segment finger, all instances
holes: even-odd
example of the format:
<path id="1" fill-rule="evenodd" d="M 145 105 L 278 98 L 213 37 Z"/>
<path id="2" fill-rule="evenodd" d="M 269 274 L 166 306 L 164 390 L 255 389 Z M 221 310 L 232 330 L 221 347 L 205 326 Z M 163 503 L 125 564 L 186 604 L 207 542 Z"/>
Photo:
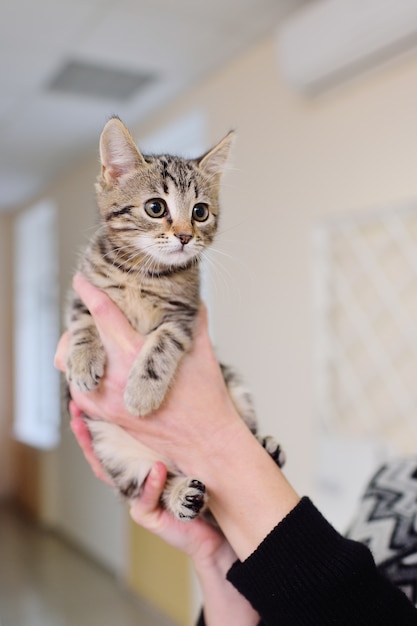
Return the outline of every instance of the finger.
<path id="1" fill-rule="evenodd" d="M 84 420 L 78 417 L 73 417 L 70 424 L 71 429 L 86 459 L 97 478 L 98 478 L 110 485 L 112 484 L 103 469 L 93 450 L 90 433 L 87 426 L 84 421 Z"/>
<path id="2" fill-rule="evenodd" d="M 209 337 L 208 318 L 208 311 L 206 305 L 203 303 L 201 303 L 197 316 L 196 321 L 196 329 L 197 335 L 201 335 Z"/>
<path id="3" fill-rule="evenodd" d="M 154 508 L 159 505 L 160 498 L 166 482 L 167 474 L 167 468 L 161 461 L 157 461 L 152 467 L 144 484 L 141 496 L 142 503 L 149 508 Z"/>
<path id="4" fill-rule="evenodd" d="M 198 315 L 199 319 L 201 319 L 207 326 L 208 322 L 208 310 L 206 305 L 205 302 L 201 301 L 201 302 Z"/>
<path id="5" fill-rule="evenodd" d="M 203 303 L 200 307 L 196 320 L 196 328 L 194 338 L 194 343 L 191 351 L 206 355 L 203 357 L 217 360 L 211 341 L 209 330 L 208 313 L 206 306 Z"/>
<path id="6" fill-rule="evenodd" d="M 83 412 L 73 400 L 70 400 L 69 405 L 69 410 L 70 414 L 73 418 L 77 418 L 82 417 L 83 413 Z"/>
<path id="7" fill-rule="evenodd" d="M 133 520 L 140 524 L 144 524 L 146 517 L 160 509 L 160 499 L 166 482 L 167 474 L 167 469 L 163 463 L 158 461 L 152 467 L 145 481 L 141 495 L 133 500 L 130 507 L 130 513 Z"/>
<path id="8" fill-rule="evenodd" d="M 68 351 L 70 337 L 68 332 L 65 332 L 61 337 L 58 343 L 54 359 L 54 366 L 60 371 L 65 373 L 66 369 L 66 355 Z"/>
<path id="9" fill-rule="evenodd" d="M 96 394 L 96 390 L 89 392 L 79 392 L 70 384 L 70 390 L 71 400 L 69 403 L 69 410 L 71 417 L 78 418 L 83 416 L 87 416 L 94 418 L 97 414 L 97 410 L 96 403 L 93 401 Z"/>
<path id="10" fill-rule="evenodd" d="M 81 274 L 77 272 L 73 279 L 73 285 L 74 289 L 87 307 L 94 319 L 104 345 L 109 346 L 112 342 L 116 342 L 119 346 L 121 338 L 125 337 L 126 343 L 130 344 L 133 341 L 137 342 L 140 337 L 133 329 L 126 318 L 110 297 L 101 290 L 94 286 Z"/>

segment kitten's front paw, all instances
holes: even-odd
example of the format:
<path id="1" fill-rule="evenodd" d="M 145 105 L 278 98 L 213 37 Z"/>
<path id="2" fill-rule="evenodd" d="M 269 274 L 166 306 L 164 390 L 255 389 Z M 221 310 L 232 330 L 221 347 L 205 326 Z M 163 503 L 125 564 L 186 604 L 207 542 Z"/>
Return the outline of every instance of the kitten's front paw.
<path id="1" fill-rule="evenodd" d="M 141 384 L 138 384 L 137 380 L 132 376 L 127 383 L 124 394 L 124 400 L 126 408 L 132 415 L 141 416 L 145 416 L 151 413 L 158 408 L 162 404 L 166 391 L 165 387 L 163 388 L 150 380 L 141 380 Z"/>
<path id="2" fill-rule="evenodd" d="M 99 383 L 104 373 L 105 365 L 105 353 L 102 347 L 98 346 L 96 350 L 89 350 L 73 348 L 69 354 L 66 365 L 66 373 L 68 382 L 72 383 L 77 390 L 84 392 L 94 389 Z"/>
<path id="3" fill-rule="evenodd" d="M 166 507 L 179 519 L 186 521 L 192 520 L 200 514 L 204 509 L 207 503 L 207 496 L 205 487 L 203 483 L 196 479 L 184 478 L 175 478 L 168 482 L 163 496 L 163 500 Z"/>

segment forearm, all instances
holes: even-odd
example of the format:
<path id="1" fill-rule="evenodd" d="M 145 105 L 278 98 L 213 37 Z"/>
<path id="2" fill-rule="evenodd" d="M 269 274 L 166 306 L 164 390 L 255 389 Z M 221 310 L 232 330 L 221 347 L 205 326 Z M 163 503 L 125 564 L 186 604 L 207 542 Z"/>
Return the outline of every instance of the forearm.
<path id="1" fill-rule="evenodd" d="M 200 477 L 206 484 L 210 497 L 210 507 L 218 523 L 240 560 L 247 558 L 258 546 L 268 534 L 299 502 L 299 497 L 286 479 L 281 471 L 244 425 L 235 423 L 231 432 L 223 437 L 224 443 L 218 443 L 216 449 L 200 457 Z"/>
<path id="2" fill-rule="evenodd" d="M 225 540 L 224 544 L 214 557 L 203 561 L 193 562 L 200 585 L 203 597 L 205 626 L 223 626 L 227 624 L 237 624 L 241 626 L 257 626 L 260 621 L 259 615 L 252 607 L 246 598 L 240 594 L 230 582 L 226 580 L 226 575 L 236 558 L 234 551 Z"/>

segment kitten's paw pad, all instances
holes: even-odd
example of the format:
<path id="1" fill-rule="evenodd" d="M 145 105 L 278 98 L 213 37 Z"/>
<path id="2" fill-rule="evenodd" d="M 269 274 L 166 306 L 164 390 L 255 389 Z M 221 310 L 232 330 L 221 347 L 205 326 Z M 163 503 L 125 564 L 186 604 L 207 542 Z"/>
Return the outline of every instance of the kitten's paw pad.
<path id="1" fill-rule="evenodd" d="M 191 479 L 184 482 L 178 491 L 176 500 L 171 505 L 171 509 L 175 516 L 180 519 L 185 521 L 192 520 L 200 514 L 204 508 L 207 502 L 206 490 L 204 484 L 195 479 Z"/>
<path id="2" fill-rule="evenodd" d="M 132 415 L 141 416 L 146 416 L 159 408 L 163 401 L 166 391 L 164 388 L 163 390 L 147 381 L 143 381 L 139 386 L 135 380 L 128 380 L 124 395 L 124 400 L 126 408 Z"/>
<path id="3" fill-rule="evenodd" d="M 104 373 L 105 365 L 105 351 L 101 349 L 95 352 L 83 350 L 73 350 L 67 359 L 66 368 L 68 382 L 72 383 L 77 390 L 84 392 L 89 391 L 97 387 Z"/>
<path id="4" fill-rule="evenodd" d="M 266 436 L 264 437 L 258 437 L 261 444 L 275 462 L 279 467 L 283 467 L 286 461 L 286 456 L 281 446 L 274 437 L 270 436 Z"/>

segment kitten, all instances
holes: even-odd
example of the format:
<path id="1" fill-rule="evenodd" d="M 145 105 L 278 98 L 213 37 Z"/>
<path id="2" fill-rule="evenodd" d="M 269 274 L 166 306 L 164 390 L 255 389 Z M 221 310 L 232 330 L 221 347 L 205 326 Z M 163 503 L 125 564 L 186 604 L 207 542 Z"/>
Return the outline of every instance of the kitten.
<path id="1" fill-rule="evenodd" d="M 144 416 L 161 406 L 183 354 L 191 348 L 195 319 L 200 305 L 199 286 L 199 256 L 212 242 L 217 229 L 219 216 L 219 183 L 232 141 L 233 133 L 229 133 L 218 145 L 198 159 L 189 160 L 168 155 L 145 156 L 139 151 L 127 129 L 118 117 L 113 117 L 104 126 L 100 141 L 101 172 L 96 187 L 100 218 L 99 225 L 81 260 L 80 269 L 89 281 L 106 292 L 124 313 L 134 327 L 147 339 L 130 372 L 124 395 L 126 407 L 133 415 Z M 204 485 L 196 479 L 179 475 L 168 459 L 162 459 L 151 450 L 142 445 L 116 425 L 86 418 L 95 451 L 105 470 L 121 493 L 130 498 L 137 496 L 154 461 L 161 460 L 168 466 L 169 474 L 162 500 L 165 506 L 180 519 L 192 519 L 206 506 L 207 498 Z M 105 353 L 91 315 L 80 299 L 73 294 L 68 316 L 71 342 L 67 360 L 67 378 L 78 390 L 87 391 L 98 385 L 105 369 Z M 234 403 L 243 419 L 255 435 L 256 431 L 255 415 L 249 395 L 232 370 L 222 365 L 223 375 Z M 270 437 L 265 437 L 261 442 L 278 464 L 283 463 L 283 454 L 279 445 Z"/>

